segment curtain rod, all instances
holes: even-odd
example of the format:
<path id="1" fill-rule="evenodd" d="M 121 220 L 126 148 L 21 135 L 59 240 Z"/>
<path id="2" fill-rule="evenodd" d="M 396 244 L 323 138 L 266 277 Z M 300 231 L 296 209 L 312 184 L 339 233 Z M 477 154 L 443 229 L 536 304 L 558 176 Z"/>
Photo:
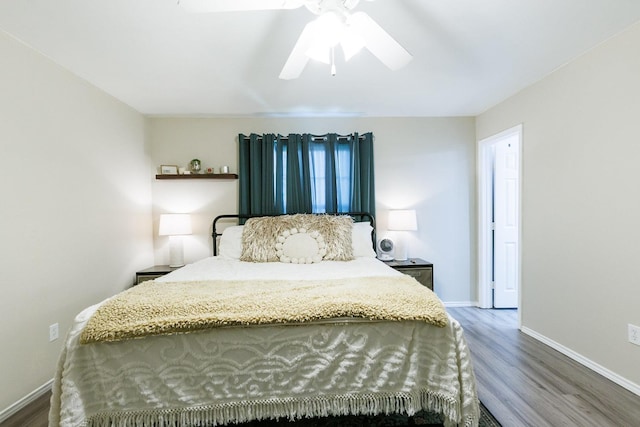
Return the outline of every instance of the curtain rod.
<path id="1" fill-rule="evenodd" d="M 337 140 L 340 141 L 347 141 L 351 140 L 354 136 L 353 134 L 349 135 L 337 135 Z M 312 135 L 311 139 L 314 141 L 326 141 L 327 139 L 327 135 Z M 281 140 L 288 141 L 288 136 L 278 135 Z M 366 137 L 362 136 L 358 136 L 358 140 L 360 141 L 364 141 Z M 258 134 L 257 139 L 262 141 L 263 137 L 259 135 Z"/>

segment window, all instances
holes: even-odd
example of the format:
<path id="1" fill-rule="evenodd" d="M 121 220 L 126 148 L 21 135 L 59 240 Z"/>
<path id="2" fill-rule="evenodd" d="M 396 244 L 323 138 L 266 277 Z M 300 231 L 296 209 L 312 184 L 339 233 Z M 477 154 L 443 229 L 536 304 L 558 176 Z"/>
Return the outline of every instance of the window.
<path id="1" fill-rule="evenodd" d="M 335 153 L 327 152 L 327 143 L 314 141 L 309 144 L 309 179 L 311 199 L 311 212 L 315 213 L 336 212 L 346 212 L 351 211 L 352 173 L 350 166 L 353 155 L 351 148 L 348 144 L 341 143 L 335 144 Z M 274 192 L 282 193 L 284 213 L 290 211 L 287 207 L 287 194 L 288 182 L 287 169 L 286 166 L 283 170 L 283 179 L 281 185 L 274 178 Z M 336 209 L 327 209 L 327 186 L 332 184 L 331 179 L 335 179 L 336 194 L 336 204 L 331 206 Z M 286 144 L 282 153 L 282 164 L 286 165 L 288 161 L 297 162 L 301 161 L 294 149 L 289 159 L 289 151 Z M 330 176 L 327 157 L 333 155 L 335 159 L 335 178 Z M 278 151 L 274 149 L 274 156 L 278 155 Z M 299 179 L 294 175 L 291 180 Z"/>
<path id="2" fill-rule="evenodd" d="M 360 212 L 364 211 L 374 214 L 375 205 L 374 192 L 372 133 L 361 135 L 355 134 L 347 135 L 327 134 L 323 136 L 291 134 L 287 136 L 269 134 L 261 135 L 239 136 L 240 146 L 240 214 L 309 213 Z"/>

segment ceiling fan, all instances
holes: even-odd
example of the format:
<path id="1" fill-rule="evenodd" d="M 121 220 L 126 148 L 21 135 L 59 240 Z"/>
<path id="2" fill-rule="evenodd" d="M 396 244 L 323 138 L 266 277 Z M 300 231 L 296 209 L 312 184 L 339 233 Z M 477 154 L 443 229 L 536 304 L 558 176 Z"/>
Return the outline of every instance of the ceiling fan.
<path id="1" fill-rule="evenodd" d="M 282 79 L 288 80 L 298 78 L 311 58 L 331 65 L 331 74 L 335 76 L 335 46 L 340 45 L 347 61 L 364 47 L 368 50 L 391 70 L 397 70 L 406 65 L 413 58 L 408 52 L 367 14 L 363 12 L 351 12 L 361 0 L 177 0 L 186 11 L 200 13 L 286 9 L 294 9 L 304 6 L 318 17 L 306 25 L 291 52 L 279 76 Z"/>

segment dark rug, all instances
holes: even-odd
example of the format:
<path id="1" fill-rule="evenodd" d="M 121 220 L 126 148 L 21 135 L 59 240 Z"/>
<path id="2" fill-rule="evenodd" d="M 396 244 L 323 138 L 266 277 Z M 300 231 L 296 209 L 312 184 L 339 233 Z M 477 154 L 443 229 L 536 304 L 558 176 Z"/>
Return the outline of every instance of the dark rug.
<path id="1" fill-rule="evenodd" d="M 294 421 L 280 420 L 265 420 L 236 424 L 232 424 L 229 426 L 254 427 L 273 427 L 277 426 L 298 427 L 391 427 L 412 426 L 435 427 L 442 427 L 444 419 L 442 415 L 434 413 L 422 411 L 413 416 L 409 416 L 400 414 L 371 416 L 364 415 L 334 416 L 319 418 L 308 418 Z M 501 427 L 501 425 L 482 403 L 480 403 L 480 409 L 481 415 L 479 423 L 479 427 Z"/>

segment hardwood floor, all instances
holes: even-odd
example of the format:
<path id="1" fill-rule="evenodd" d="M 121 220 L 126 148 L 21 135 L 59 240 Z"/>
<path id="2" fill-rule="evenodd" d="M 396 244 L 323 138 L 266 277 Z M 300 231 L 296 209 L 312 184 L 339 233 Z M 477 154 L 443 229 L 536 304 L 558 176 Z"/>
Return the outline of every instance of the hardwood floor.
<path id="1" fill-rule="evenodd" d="M 584 427 L 640 427 L 640 397 L 632 393 L 547 346 L 520 332 L 517 328 L 517 312 L 513 310 L 488 310 L 473 308 L 449 308 L 450 313 L 462 324 L 472 354 L 480 399 L 504 427 L 532 426 L 539 427 L 577 426 Z M 46 427 L 49 404 L 49 393 L 2 423 L 0 427 Z"/>
<path id="2" fill-rule="evenodd" d="M 472 355 L 478 386 L 479 398 L 504 427 L 531 426 L 539 427 L 554 426 L 606 427 L 610 426 L 627 427 L 640 426 L 640 397 L 627 390 L 551 348 L 520 332 L 517 328 L 517 310 L 487 310 L 475 308 L 449 308 L 450 313 L 462 324 Z"/>
<path id="3" fill-rule="evenodd" d="M 0 424 L 1 427 L 48 427 L 48 413 L 50 406 L 50 401 L 51 393 L 47 392 L 46 394 L 40 397 L 4 422 Z"/>

